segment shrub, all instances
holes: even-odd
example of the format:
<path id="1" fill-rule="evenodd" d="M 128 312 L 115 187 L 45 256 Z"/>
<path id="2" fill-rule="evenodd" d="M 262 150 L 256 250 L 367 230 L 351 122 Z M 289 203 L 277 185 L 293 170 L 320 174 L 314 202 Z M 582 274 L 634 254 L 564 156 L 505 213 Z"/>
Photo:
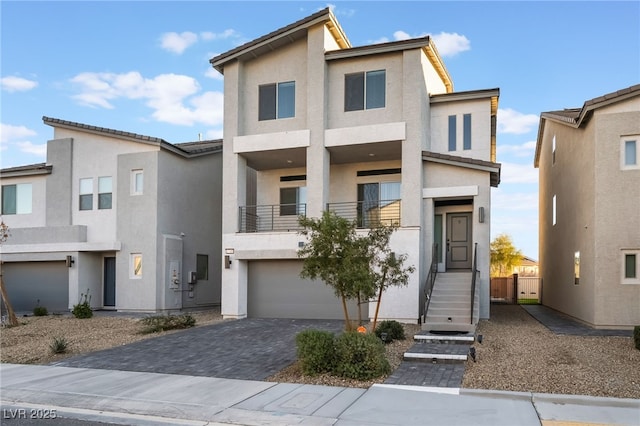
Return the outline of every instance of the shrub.
<path id="1" fill-rule="evenodd" d="M 634 344 L 636 349 L 640 350 L 640 326 L 635 326 L 634 329 L 633 334 Z"/>
<path id="2" fill-rule="evenodd" d="M 57 354 L 65 353 L 67 351 L 69 344 L 65 337 L 54 337 L 52 343 L 49 345 L 52 353 Z"/>
<path id="3" fill-rule="evenodd" d="M 47 316 L 48 314 L 47 308 L 43 306 L 40 306 L 40 300 L 38 299 L 36 307 L 34 307 L 33 311 L 33 315 L 36 316 Z"/>
<path id="4" fill-rule="evenodd" d="M 394 320 L 385 320 L 378 324 L 375 330 L 375 335 L 386 343 L 389 343 L 394 340 L 404 340 L 405 338 L 404 327 L 398 322 Z M 386 333 L 386 339 L 382 339 L 382 333 Z"/>
<path id="5" fill-rule="evenodd" d="M 327 331 L 310 329 L 301 332 L 296 335 L 297 356 L 304 374 L 310 375 L 314 375 L 331 371 L 335 365 L 334 350 L 334 337 L 333 333 Z"/>
<path id="6" fill-rule="evenodd" d="M 74 305 L 72 312 L 75 318 L 85 319 L 86 318 L 90 318 L 94 315 L 90 305 L 91 298 L 89 295 L 89 289 L 86 294 L 81 294 L 81 299 L 85 299 L 79 303 Z"/>
<path id="7" fill-rule="evenodd" d="M 141 319 L 141 321 L 144 326 L 142 333 L 147 334 L 165 331 L 175 329 L 186 329 L 194 326 L 196 322 L 195 318 L 189 314 L 183 314 L 181 315 L 163 315 L 151 316 Z"/>
<path id="8" fill-rule="evenodd" d="M 379 338 L 372 334 L 366 334 L 354 332 L 346 332 L 335 339 L 335 347 L 336 365 L 334 369 L 334 373 L 339 376 L 360 380 L 366 380 L 379 377 L 390 372 L 391 368 L 386 358 L 385 353 L 384 345 Z"/>

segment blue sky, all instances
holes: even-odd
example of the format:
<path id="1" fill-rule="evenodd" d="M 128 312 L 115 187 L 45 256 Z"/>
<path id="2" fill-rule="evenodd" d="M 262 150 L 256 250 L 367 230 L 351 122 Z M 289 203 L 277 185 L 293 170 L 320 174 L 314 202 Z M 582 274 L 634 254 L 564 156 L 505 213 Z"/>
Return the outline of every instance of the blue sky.
<path id="1" fill-rule="evenodd" d="M 501 186 L 493 191 L 492 236 L 507 232 L 524 254 L 537 259 L 538 199 L 537 169 L 533 169 L 533 157 L 540 112 L 581 106 L 586 100 L 640 83 L 640 2 L 550 1 L 523 2 L 483 1 L 342 2 L 286 1 L 281 2 L 161 1 L 59 2 L 1 1 L 0 124 L 0 168 L 37 163 L 46 161 L 46 141 L 53 137 L 53 129 L 42 124 L 42 115 L 157 137 L 175 143 L 222 137 L 223 78 L 207 62 L 211 57 L 286 25 L 330 5 L 353 46 L 431 35 L 452 77 L 456 91 L 500 88 L 498 127 L 498 161 L 503 164 Z"/>

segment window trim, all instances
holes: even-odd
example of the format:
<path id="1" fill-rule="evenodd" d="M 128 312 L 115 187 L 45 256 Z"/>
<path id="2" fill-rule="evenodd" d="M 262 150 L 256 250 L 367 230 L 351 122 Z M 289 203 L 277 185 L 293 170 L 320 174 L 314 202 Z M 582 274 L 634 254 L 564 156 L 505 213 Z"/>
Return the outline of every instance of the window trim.
<path id="1" fill-rule="evenodd" d="M 258 86 L 258 121 L 267 121 L 291 118 L 295 118 L 296 106 L 296 89 L 295 80 L 287 81 L 274 83 L 262 84 Z M 293 89 L 290 100 L 291 104 L 291 110 L 290 114 L 284 115 L 284 111 L 289 111 L 289 108 L 282 108 L 288 104 L 284 101 L 289 101 L 288 96 L 284 96 L 284 92 L 287 87 L 292 87 Z"/>
<path id="2" fill-rule="evenodd" d="M 625 285 L 629 284 L 636 285 L 640 285 L 640 248 L 636 249 L 621 249 L 621 284 Z M 635 263 L 634 265 L 635 271 L 635 277 L 627 277 L 627 257 L 632 255 L 635 259 Z"/>
<path id="3" fill-rule="evenodd" d="M 144 173 L 143 169 L 131 169 L 131 177 L 130 182 L 131 180 L 130 195 L 143 195 L 144 191 Z M 141 188 L 138 189 L 137 180 L 137 176 L 142 176 L 141 184 Z"/>
<path id="4" fill-rule="evenodd" d="M 620 142 L 620 164 L 621 170 L 636 170 L 640 169 L 640 135 L 631 135 L 629 136 L 621 137 Z M 627 144 L 633 143 L 634 147 L 635 155 L 634 163 L 630 164 L 627 163 Z"/>
<path id="5" fill-rule="evenodd" d="M 386 73 L 386 69 L 375 69 L 377 70 L 363 71 L 344 74 L 344 112 L 363 111 L 377 109 L 386 108 L 386 90 L 387 84 Z M 373 84 L 373 78 L 377 75 L 382 75 L 383 85 L 382 93 L 373 89 L 369 90 L 368 86 Z M 382 104 L 376 103 L 371 105 L 377 97 L 381 97 Z"/>

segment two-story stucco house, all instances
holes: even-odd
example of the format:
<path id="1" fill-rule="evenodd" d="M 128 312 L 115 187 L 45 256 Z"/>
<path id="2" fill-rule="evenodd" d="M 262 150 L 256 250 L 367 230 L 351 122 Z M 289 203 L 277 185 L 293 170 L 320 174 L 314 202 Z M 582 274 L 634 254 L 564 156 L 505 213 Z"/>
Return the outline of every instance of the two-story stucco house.
<path id="1" fill-rule="evenodd" d="M 304 242 L 297 228 L 297 215 L 320 217 L 326 208 L 355 221 L 363 230 L 376 221 L 400 225 L 390 241 L 395 252 L 408 254 L 407 263 L 417 267 L 407 287 L 389 289 L 383 298 L 380 317 L 415 323 L 424 315 L 424 287 L 433 260 L 432 245 L 437 242 L 436 264 L 442 278 L 458 270 L 467 295 L 470 289 L 473 248 L 477 242 L 477 289 L 476 318 L 489 316 L 489 260 L 491 187 L 499 184 L 500 165 L 495 162 L 498 89 L 454 92 L 451 78 L 430 37 L 357 47 L 353 48 L 331 10 L 326 9 L 210 59 L 212 66 L 224 75 L 224 117 L 222 245 L 225 257 L 222 272 L 222 313 L 225 318 L 261 317 L 342 318 L 341 307 L 329 286 L 300 279 L 301 262 L 296 253 Z M 469 304 L 443 311 L 444 322 L 470 321 Z"/>
<path id="2" fill-rule="evenodd" d="M 542 303 L 597 328 L 627 328 L 640 324 L 640 84 L 584 102 L 583 107 L 541 113 L 534 164 L 539 170 L 540 183 L 539 198 L 539 212 L 540 268 L 543 281 Z"/>
<path id="3" fill-rule="evenodd" d="M 2 219 L 10 228 L 11 237 L 1 246 L 3 274 L 10 301 L 17 312 L 32 311 L 38 302 L 51 312 L 68 310 L 88 292 L 94 308 L 156 312 L 220 304 L 220 258 L 221 183 L 222 168 L 221 141 L 204 141 L 172 145 L 162 139 L 45 117 L 44 123 L 53 127 L 55 137 L 47 142 L 47 163 L 0 170 Z"/>

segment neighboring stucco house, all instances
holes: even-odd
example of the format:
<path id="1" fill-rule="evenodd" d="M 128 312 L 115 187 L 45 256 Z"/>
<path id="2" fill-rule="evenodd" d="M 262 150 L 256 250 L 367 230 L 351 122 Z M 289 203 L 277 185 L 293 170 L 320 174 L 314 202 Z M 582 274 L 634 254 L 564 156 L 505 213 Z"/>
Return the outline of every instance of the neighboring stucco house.
<path id="1" fill-rule="evenodd" d="M 500 164 L 495 162 L 498 89 L 454 92 L 452 80 L 430 37 L 357 47 L 353 48 L 332 12 L 328 8 L 211 59 L 212 66 L 224 75 L 223 201 L 222 240 L 225 259 L 222 274 L 222 313 L 225 318 L 262 317 L 342 318 L 341 306 L 330 287 L 299 278 L 302 264 L 296 253 L 305 240 L 298 232 L 297 215 L 320 217 L 325 208 L 356 221 L 364 229 L 377 220 L 401 225 L 390 241 L 394 252 L 408 254 L 407 264 L 417 267 L 407 287 L 389 289 L 382 300 L 380 317 L 415 323 L 423 317 L 424 287 L 431 264 L 433 243 L 438 242 L 437 264 L 440 272 L 471 270 L 474 243 L 478 243 L 478 308 L 481 317 L 489 317 L 489 263 L 491 187 L 499 184 Z M 368 307 L 368 317 L 373 317 L 373 306 Z"/>
<path id="2" fill-rule="evenodd" d="M 50 311 L 67 311 L 89 291 L 92 307 L 125 311 L 164 311 L 220 304 L 221 234 L 221 184 L 222 168 L 221 141 L 203 141 L 173 145 L 161 139 L 51 118 L 43 117 L 44 123 L 53 127 L 55 136 L 47 144 L 47 163 L 2 169 L 0 175 L 2 182 L 2 219 L 10 227 L 11 237 L 1 247 L 4 279 L 14 310 L 31 312 L 38 302 Z"/>
<path id="3" fill-rule="evenodd" d="M 539 266 L 537 261 L 533 259 L 526 256 L 523 256 L 522 260 L 519 265 L 514 267 L 512 273 L 517 274 L 522 277 L 538 277 L 539 273 Z"/>
<path id="4" fill-rule="evenodd" d="M 640 324 L 640 84 L 584 102 L 583 107 L 541 113 L 534 164 L 539 170 L 540 181 L 539 200 L 539 231 L 541 276 L 543 280 L 542 304 L 572 316 L 592 326 L 603 328 L 631 327 Z"/>

